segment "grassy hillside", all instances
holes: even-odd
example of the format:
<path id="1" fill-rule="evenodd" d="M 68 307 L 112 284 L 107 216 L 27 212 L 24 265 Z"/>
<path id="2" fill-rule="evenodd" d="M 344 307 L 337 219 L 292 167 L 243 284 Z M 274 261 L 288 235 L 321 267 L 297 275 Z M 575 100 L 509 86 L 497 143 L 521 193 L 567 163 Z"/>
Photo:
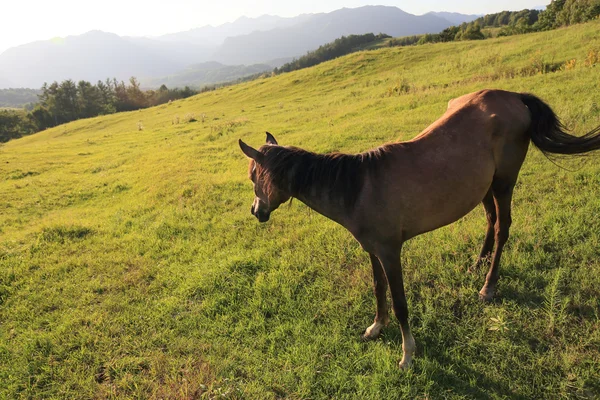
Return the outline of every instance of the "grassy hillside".
<path id="1" fill-rule="evenodd" d="M 379 341 L 364 343 L 358 337 L 372 321 L 375 309 L 368 258 L 345 230 L 296 202 L 277 211 L 268 223 L 260 226 L 249 211 L 253 195 L 247 176 L 247 162 L 236 144 L 238 137 L 255 146 L 262 144 L 267 129 L 282 143 L 318 151 L 359 152 L 391 140 L 411 138 L 442 114 L 451 98 L 486 87 L 532 92 L 548 101 L 569 127 L 580 133 L 600 124 L 600 67 L 584 66 L 590 50 L 600 50 L 600 21 L 555 31 L 476 42 L 461 42 L 356 53 L 309 69 L 230 87 L 146 110 L 78 121 L 0 146 L 0 398 L 326 398 L 592 398 L 600 395 L 600 164 L 597 157 L 556 161 L 570 170 L 561 169 L 531 149 L 515 192 L 512 235 L 504 255 L 498 297 L 494 304 L 480 304 L 476 294 L 484 282 L 485 270 L 466 273 L 480 247 L 486 225 L 480 208 L 452 225 L 414 239 L 405 246 L 403 261 L 411 324 L 419 350 L 412 370 L 398 371 L 402 338 L 395 319 Z"/>

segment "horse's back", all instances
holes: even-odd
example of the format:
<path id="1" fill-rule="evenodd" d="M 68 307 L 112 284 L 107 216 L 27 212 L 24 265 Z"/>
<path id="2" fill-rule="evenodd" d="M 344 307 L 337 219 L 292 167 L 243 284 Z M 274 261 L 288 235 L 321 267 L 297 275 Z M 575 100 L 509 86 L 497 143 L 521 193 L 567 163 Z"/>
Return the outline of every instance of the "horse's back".
<path id="1" fill-rule="evenodd" d="M 413 140 L 399 144 L 392 152 L 393 161 L 390 166 L 372 185 L 379 187 L 373 194 L 373 200 L 379 203 L 378 209 L 388 216 L 399 215 L 398 223 L 408 238 L 450 223 L 465 215 L 481 202 L 495 179 L 516 176 L 526 154 L 529 140 L 527 133 L 530 122 L 528 110 L 521 101 L 519 94 L 502 91 L 487 90 L 466 95 L 450 101 L 448 111 Z M 394 217 L 388 221 L 393 225 Z M 383 219 L 379 223 L 388 225 Z"/>
<path id="2" fill-rule="evenodd" d="M 530 140 L 529 130 L 531 123 L 531 115 L 529 110 L 522 100 L 521 94 L 517 93 L 499 90 L 484 90 L 473 94 L 470 102 L 481 111 L 477 117 L 487 122 L 491 121 L 492 127 L 491 131 L 493 147 L 494 159 L 496 166 L 495 179 L 515 180 L 526 155 Z"/>
<path id="3" fill-rule="evenodd" d="M 507 139 L 517 138 L 522 136 L 528 129 L 531 123 L 531 119 L 529 111 L 521 99 L 521 94 L 502 90 L 494 90 L 486 89 L 480 91 L 468 94 L 462 96 L 451 100 L 448 104 L 447 112 L 439 119 L 441 120 L 446 119 L 453 114 L 461 112 L 468 112 L 473 123 L 488 124 L 492 119 L 495 129 L 506 132 L 493 132 L 497 135 L 503 133 L 508 134 Z"/>
<path id="4" fill-rule="evenodd" d="M 413 140 L 428 142 L 429 146 L 446 143 L 451 144 L 455 151 L 482 155 L 491 152 L 496 168 L 495 175 L 504 175 L 517 173 L 526 154 L 530 138 L 528 133 L 531 122 L 531 117 L 528 109 L 523 102 L 520 94 L 501 90 L 483 90 L 465 95 L 450 101 L 446 113 Z"/>

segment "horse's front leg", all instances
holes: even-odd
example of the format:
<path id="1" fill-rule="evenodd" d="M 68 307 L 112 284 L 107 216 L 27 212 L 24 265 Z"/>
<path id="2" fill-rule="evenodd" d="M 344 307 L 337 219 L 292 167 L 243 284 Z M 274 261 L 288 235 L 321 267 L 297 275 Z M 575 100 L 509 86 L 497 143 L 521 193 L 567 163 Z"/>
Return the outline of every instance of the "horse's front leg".
<path id="1" fill-rule="evenodd" d="M 401 264 L 400 263 L 400 247 L 396 249 L 393 248 L 385 249 L 377 253 L 382 264 L 391 292 L 394 312 L 399 321 L 403 340 L 402 349 L 403 347 L 403 356 L 399 366 L 402 368 L 407 368 L 411 365 L 412 357 L 416 349 L 415 341 L 411 333 L 408 321 L 408 308 L 404 289 Z"/>
<path id="2" fill-rule="evenodd" d="M 380 334 L 381 330 L 388 325 L 390 321 L 388 312 L 386 296 L 387 286 L 388 288 L 387 280 L 379 259 L 374 254 L 370 254 L 370 257 L 372 265 L 374 284 L 374 291 L 376 298 L 377 306 L 375 319 L 373 324 L 367 328 L 362 337 L 366 340 L 376 339 Z"/>

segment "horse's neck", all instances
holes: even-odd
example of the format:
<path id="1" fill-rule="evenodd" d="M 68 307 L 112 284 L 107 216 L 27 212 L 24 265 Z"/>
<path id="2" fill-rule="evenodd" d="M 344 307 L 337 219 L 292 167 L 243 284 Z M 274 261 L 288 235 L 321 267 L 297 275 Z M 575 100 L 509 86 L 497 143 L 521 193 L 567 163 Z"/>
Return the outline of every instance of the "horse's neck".
<path id="1" fill-rule="evenodd" d="M 338 199 L 331 199 L 329 196 L 321 195 L 314 193 L 304 193 L 294 196 L 315 211 L 327 217 L 340 224 L 345 226 L 349 217 L 347 209 L 343 206 L 343 202 Z"/>
<path id="2" fill-rule="evenodd" d="M 322 178 L 324 182 L 315 181 L 311 187 L 305 187 L 298 191 L 292 192 L 292 196 L 299 200 L 315 211 L 345 226 L 350 218 L 352 210 L 347 206 L 345 197 L 343 193 L 335 193 L 328 189 L 326 178 L 317 176 L 316 179 Z M 294 168 L 289 177 L 290 181 L 290 187 L 294 187 L 293 181 L 305 179 L 304 174 L 311 173 L 310 171 Z M 359 190 L 359 188 L 347 188 L 350 190 Z"/>

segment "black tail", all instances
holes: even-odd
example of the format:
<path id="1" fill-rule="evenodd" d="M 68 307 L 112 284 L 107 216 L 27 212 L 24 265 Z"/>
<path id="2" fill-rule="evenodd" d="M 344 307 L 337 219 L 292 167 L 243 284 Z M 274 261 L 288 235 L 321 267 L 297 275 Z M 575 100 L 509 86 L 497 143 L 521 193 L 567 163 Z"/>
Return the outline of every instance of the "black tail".
<path id="1" fill-rule="evenodd" d="M 543 153 L 570 154 L 581 154 L 600 149 L 600 126 L 580 137 L 574 136 L 567 133 L 565 128 L 551 108 L 545 103 L 537 97 L 530 94 L 521 94 L 521 99 L 525 105 L 529 108 L 532 121 L 530 129 L 531 140 Z"/>

